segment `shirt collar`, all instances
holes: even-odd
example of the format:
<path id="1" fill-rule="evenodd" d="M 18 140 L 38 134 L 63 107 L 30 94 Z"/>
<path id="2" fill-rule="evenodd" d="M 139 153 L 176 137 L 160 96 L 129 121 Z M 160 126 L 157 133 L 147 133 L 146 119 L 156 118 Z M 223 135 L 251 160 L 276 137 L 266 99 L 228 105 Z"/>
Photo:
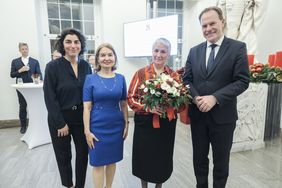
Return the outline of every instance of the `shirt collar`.
<path id="1" fill-rule="evenodd" d="M 156 75 L 156 73 L 152 62 L 149 66 L 149 73 Z M 165 65 L 164 68 L 164 72 L 162 73 L 169 74 L 170 70 L 168 66 Z"/>
<path id="2" fill-rule="evenodd" d="M 28 60 L 29 58 L 29 56 L 25 57 L 22 56 L 21 59 L 24 60 Z"/>
<path id="3" fill-rule="evenodd" d="M 208 48 L 211 44 L 215 44 L 220 47 L 224 39 L 224 34 L 216 43 L 212 43 L 208 41 L 207 42 L 207 46 Z"/>
<path id="4" fill-rule="evenodd" d="M 25 57 L 21 57 L 21 61 L 23 62 L 25 66 L 27 66 L 29 62 L 29 56 Z"/>
<path id="5" fill-rule="evenodd" d="M 77 64 L 79 64 L 81 59 L 78 55 L 77 60 Z M 62 59 L 66 59 L 64 60 L 68 62 L 70 63 L 70 62 L 65 56 L 61 56 L 64 58 Z"/>

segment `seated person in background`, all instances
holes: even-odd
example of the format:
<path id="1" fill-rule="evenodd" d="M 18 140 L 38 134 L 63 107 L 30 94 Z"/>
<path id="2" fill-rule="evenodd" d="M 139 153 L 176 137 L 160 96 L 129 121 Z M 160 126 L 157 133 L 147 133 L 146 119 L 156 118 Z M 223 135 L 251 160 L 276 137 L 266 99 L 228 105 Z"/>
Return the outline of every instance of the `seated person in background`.
<path id="1" fill-rule="evenodd" d="M 52 53 L 52 60 L 58 59 L 58 58 L 62 57 L 62 54 L 56 50 Z"/>
<path id="2" fill-rule="evenodd" d="M 90 55 L 88 61 L 91 67 L 92 71 L 93 74 L 96 68 L 95 63 L 95 55 Z"/>
<path id="3" fill-rule="evenodd" d="M 16 83 L 18 82 L 18 78 L 22 79 L 23 83 L 28 83 L 33 82 L 32 77 L 32 75 L 36 74 L 37 75 L 41 75 L 41 72 L 39 63 L 36 59 L 29 57 L 29 51 L 28 44 L 26 43 L 19 43 L 19 52 L 21 53 L 21 57 L 12 60 L 11 67 L 10 76 L 13 78 L 17 78 Z M 23 135 L 26 131 L 27 123 L 27 112 L 26 107 L 27 109 L 27 104 L 25 99 L 21 93 L 17 90 L 18 99 L 19 103 L 19 115 L 21 127 L 20 131 Z"/>

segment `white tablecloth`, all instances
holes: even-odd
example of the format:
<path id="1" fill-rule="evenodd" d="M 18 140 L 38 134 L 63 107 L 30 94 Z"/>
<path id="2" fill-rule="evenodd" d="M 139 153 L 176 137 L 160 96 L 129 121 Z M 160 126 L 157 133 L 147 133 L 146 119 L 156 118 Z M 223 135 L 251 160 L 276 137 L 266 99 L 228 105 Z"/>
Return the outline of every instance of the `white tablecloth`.
<path id="1" fill-rule="evenodd" d="M 47 120 L 47 110 L 45 106 L 44 100 L 43 89 L 43 85 L 42 83 L 38 84 L 30 83 L 26 83 L 22 84 L 13 84 L 12 87 L 16 89 L 20 92 L 21 92 L 24 97 L 26 100 L 28 108 L 29 118 L 29 122 L 27 131 L 21 139 L 23 141 L 27 144 L 29 149 L 45 144 L 50 143 L 51 141 Z"/>

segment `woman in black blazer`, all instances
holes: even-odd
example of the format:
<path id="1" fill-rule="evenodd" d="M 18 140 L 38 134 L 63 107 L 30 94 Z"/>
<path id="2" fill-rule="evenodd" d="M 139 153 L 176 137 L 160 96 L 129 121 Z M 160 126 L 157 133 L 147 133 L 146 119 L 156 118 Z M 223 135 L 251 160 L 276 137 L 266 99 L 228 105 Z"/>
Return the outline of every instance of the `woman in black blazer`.
<path id="1" fill-rule="evenodd" d="M 67 29 L 62 32 L 61 36 L 56 45 L 57 49 L 63 56 L 48 63 L 45 70 L 44 87 L 43 85 L 45 102 L 48 112 L 48 122 L 54 150 L 61 178 L 62 184 L 67 187 L 73 187 L 80 188 L 84 187 L 85 181 L 88 158 L 88 149 L 84 133 L 83 118 L 82 90 L 86 75 L 91 73 L 91 68 L 87 62 L 78 57 L 85 51 L 85 37 L 78 31 L 74 29 Z M 72 171 L 71 160 L 72 156 L 71 149 L 71 138 L 73 139 L 76 152 L 75 173 L 76 181 L 74 186 L 72 179 Z"/>

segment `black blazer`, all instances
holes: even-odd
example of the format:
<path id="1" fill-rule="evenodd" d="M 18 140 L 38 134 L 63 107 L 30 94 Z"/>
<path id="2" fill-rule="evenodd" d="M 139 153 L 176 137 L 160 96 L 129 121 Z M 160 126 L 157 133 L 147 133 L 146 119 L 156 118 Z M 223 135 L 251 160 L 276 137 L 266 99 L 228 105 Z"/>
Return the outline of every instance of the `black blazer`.
<path id="1" fill-rule="evenodd" d="M 30 68 L 29 71 L 24 72 L 20 73 L 17 71 L 24 66 L 24 64 L 21 59 L 21 57 L 20 57 L 13 60 L 12 59 L 10 75 L 13 78 L 22 78 L 24 83 L 33 82 L 32 78 L 32 74 L 40 74 L 41 76 L 41 72 L 39 63 L 36 59 L 29 57 L 29 61 L 28 64 Z M 16 81 L 17 83 L 17 80 Z"/>
<path id="2" fill-rule="evenodd" d="M 185 72 L 183 78 L 184 84 L 189 84 L 192 96 L 193 97 L 197 96 L 212 95 L 216 97 L 218 103 L 212 108 L 210 112 L 216 123 L 221 124 L 234 122 L 238 119 L 237 110 L 237 96 L 247 89 L 249 84 L 249 71 L 247 57 L 247 52 L 245 43 L 224 37 L 224 39 L 216 56 L 214 65 L 208 74 L 206 70 L 206 49 L 207 43 L 204 42 L 190 49 L 185 68 Z M 193 102 L 189 107 L 189 112 L 191 119 L 191 121 L 196 120 L 201 117 L 201 113 Z"/>
<path id="3" fill-rule="evenodd" d="M 47 63 L 45 70 L 44 84 L 43 86 L 45 103 L 47 108 L 48 114 L 48 124 L 53 127 L 57 129 L 63 128 L 66 124 L 66 120 L 63 115 L 62 111 L 71 109 L 73 106 L 77 105 L 82 106 L 83 101 L 82 98 L 82 92 L 85 79 L 86 75 L 91 73 L 91 69 L 89 64 L 85 61 L 81 59 L 78 64 L 78 77 L 76 77 L 74 72 L 71 66 L 70 62 L 63 57 L 62 57 Z M 82 122 L 82 114 L 81 116 L 81 120 L 76 120 Z"/>

